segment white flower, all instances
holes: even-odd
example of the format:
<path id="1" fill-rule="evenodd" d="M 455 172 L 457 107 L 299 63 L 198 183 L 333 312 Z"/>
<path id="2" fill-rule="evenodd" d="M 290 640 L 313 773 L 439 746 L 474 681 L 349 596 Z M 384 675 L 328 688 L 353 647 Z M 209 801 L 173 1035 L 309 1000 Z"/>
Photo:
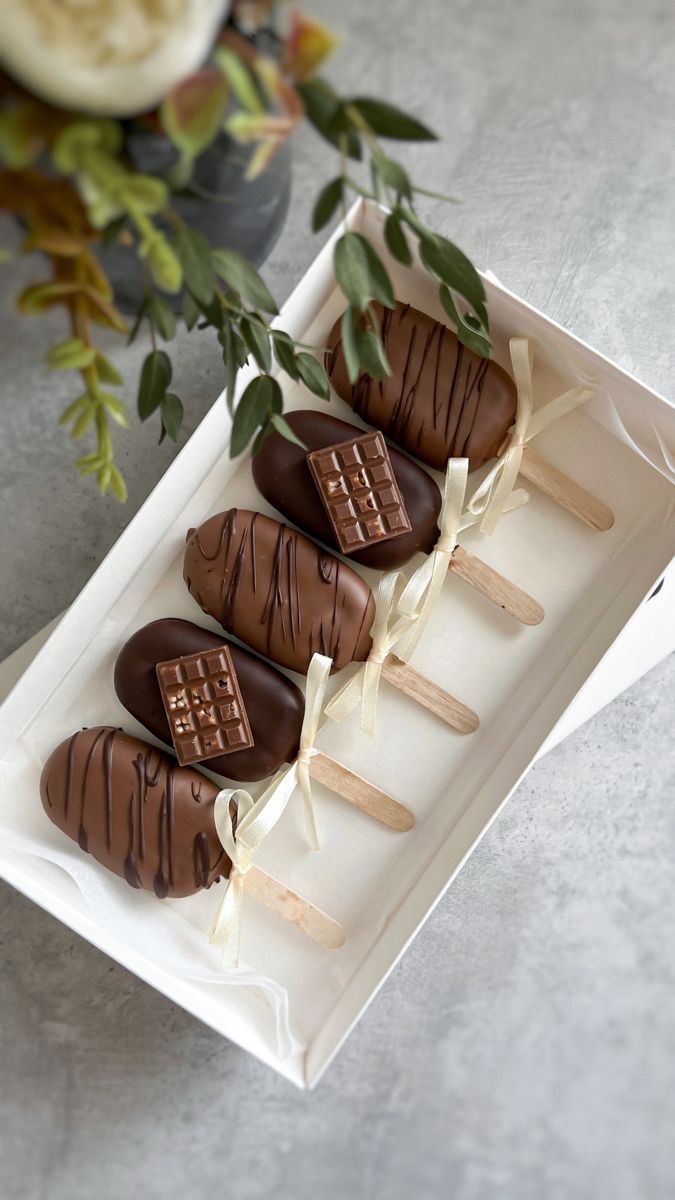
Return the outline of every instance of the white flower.
<path id="1" fill-rule="evenodd" d="M 204 62 L 229 8 L 231 0 L 14 0 L 0 4 L 0 60 L 6 71 L 35 94 L 55 105 L 88 113 L 122 117 L 152 109 L 182 79 L 189 75 Z"/>

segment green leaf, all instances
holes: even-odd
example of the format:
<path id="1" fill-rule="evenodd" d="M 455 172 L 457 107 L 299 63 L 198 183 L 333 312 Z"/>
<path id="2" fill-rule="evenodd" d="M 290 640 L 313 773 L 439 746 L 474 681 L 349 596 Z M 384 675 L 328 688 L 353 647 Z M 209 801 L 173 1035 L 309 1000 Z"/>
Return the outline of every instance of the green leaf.
<path id="1" fill-rule="evenodd" d="M 76 369 L 80 370 L 93 364 L 97 353 L 94 347 L 88 345 L 79 338 L 73 337 L 62 342 L 51 348 L 44 359 L 50 368 L 60 370 Z"/>
<path id="2" fill-rule="evenodd" d="M 184 274 L 178 254 L 163 234 L 156 230 L 150 243 L 147 247 L 147 258 L 153 280 L 157 286 L 170 293 L 176 294 L 182 288 Z"/>
<path id="3" fill-rule="evenodd" d="M 285 332 L 277 330 L 272 330 L 272 336 L 275 356 L 281 368 L 288 374 L 291 379 L 296 380 L 300 377 L 300 373 L 296 360 L 296 356 L 292 339 Z"/>
<path id="4" fill-rule="evenodd" d="M 147 314 L 154 325 L 164 340 L 169 341 L 174 338 L 176 330 L 176 320 L 174 312 L 166 300 L 154 292 L 147 302 Z"/>
<path id="5" fill-rule="evenodd" d="M 318 232 L 330 221 L 341 202 L 343 194 L 343 181 L 341 175 L 327 184 L 319 194 L 314 207 L 312 217 L 312 229 L 314 233 Z"/>
<path id="6" fill-rule="evenodd" d="M 127 347 L 135 341 L 141 326 L 147 307 L 147 297 L 141 304 L 136 315 L 134 322 L 127 339 Z"/>
<path id="7" fill-rule="evenodd" d="M 229 248 L 220 248 L 212 252 L 213 263 L 216 271 L 231 289 L 239 294 L 255 307 L 273 314 L 278 312 L 277 306 L 261 276 L 242 254 Z"/>
<path id="8" fill-rule="evenodd" d="M 432 235 L 420 238 L 419 248 L 421 260 L 429 272 L 448 287 L 460 293 L 480 315 L 485 312 L 485 291 L 481 279 L 473 265 L 464 253 L 450 241 L 437 235 Z"/>
<path id="9" fill-rule="evenodd" d="M 354 384 L 358 379 L 360 372 L 360 361 L 356 340 L 355 311 L 351 306 L 345 310 L 341 320 L 341 332 L 342 348 L 350 382 Z"/>
<path id="10" fill-rule="evenodd" d="M 196 230 L 183 226 L 173 234 L 172 243 L 182 268 L 186 285 L 199 303 L 208 304 L 213 297 L 215 278 L 209 243 L 203 235 Z"/>
<path id="11" fill-rule="evenodd" d="M 398 215 L 393 211 L 386 219 L 384 228 L 385 240 L 389 251 L 396 260 L 406 266 L 410 266 L 413 260 L 411 251 Z"/>
<path id="12" fill-rule="evenodd" d="M 297 436 L 282 415 L 278 413 L 272 413 L 269 419 L 269 423 L 287 440 L 297 445 L 307 452 L 308 448 Z"/>
<path id="13" fill-rule="evenodd" d="M 200 309 L 189 291 L 185 290 L 183 294 L 182 304 L 183 319 L 189 332 L 194 326 L 200 318 Z"/>
<path id="14" fill-rule="evenodd" d="M 128 412 L 125 403 L 117 397 L 109 393 L 100 393 L 100 399 L 106 409 L 115 422 L 123 428 L 127 428 L 129 425 Z"/>
<path id="15" fill-rule="evenodd" d="M 412 186 L 408 175 L 404 168 L 394 160 L 382 154 L 376 154 L 372 160 L 372 168 L 385 185 L 393 189 L 400 195 L 410 198 L 412 194 Z"/>
<path id="16" fill-rule="evenodd" d="M 71 430 L 71 436 L 73 440 L 77 441 L 87 432 L 94 418 L 95 412 L 95 406 L 92 405 L 80 413 Z"/>
<path id="17" fill-rule="evenodd" d="M 263 103 L 254 78 L 241 57 L 227 47 L 219 46 L 214 53 L 215 61 L 230 85 L 241 105 L 248 113 L 255 114 L 264 113 L 265 107 Z"/>
<path id="18" fill-rule="evenodd" d="M 283 403 L 279 383 L 269 375 L 261 375 L 251 380 L 240 399 L 234 414 L 230 446 L 230 457 L 235 458 L 245 449 L 258 427 L 262 425 L 276 406 Z"/>
<path id="19" fill-rule="evenodd" d="M 227 82 L 220 70 L 207 66 L 184 79 L 168 94 L 160 106 L 159 115 L 163 129 L 175 146 L 190 159 L 195 158 L 207 148 L 219 132 L 227 104 L 229 91 Z"/>
<path id="20" fill-rule="evenodd" d="M 123 382 L 123 378 L 109 359 L 99 351 L 96 354 L 96 366 L 100 380 L 104 383 L 114 386 L 122 386 Z"/>
<path id="21" fill-rule="evenodd" d="M 490 341 L 486 334 L 476 331 L 459 312 L 451 292 L 445 285 L 441 285 L 439 291 L 441 302 L 446 312 L 455 325 L 459 340 L 470 350 L 482 357 L 490 357 L 491 349 Z"/>
<path id="22" fill-rule="evenodd" d="M 97 475 L 97 482 L 100 493 L 105 494 L 111 481 L 112 468 L 110 463 L 106 462 L 100 468 Z"/>
<path id="23" fill-rule="evenodd" d="M 240 323 L 241 332 L 245 343 L 261 370 L 269 372 L 272 364 L 270 341 L 268 330 L 257 321 L 248 317 L 242 317 Z"/>
<path id="24" fill-rule="evenodd" d="M 387 307 L 393 308 L 395 303 L 393 288 L 385 268 L 371 244 L 362 235 L 351 232 L 347 232 L 336 243 L 334 254 L 334 267 L 337 280 L 349 303 L 359 310 L 364 309 L 370 300 L 378 300 Z"/>
<path id="25" fill-rule="evenodd" d="M 124 214 L 109 222 L 102 230 L 101 233 L 101 241 L 103 245 L 108 245 L 115 242 L 127 223 L 127 215 Z"/>
<path id="26" fill-rule="evenodd" d="M 92 402 L 89 393 L 84 393 L 74 401 L 64 410 L 59 419 L 58 424 L 62 426 L 77 418 L 83 411 L 91 406 Z"/>
<path id="27" fill-rule="evenodd" d="M 118 188 L 116 193 L 120 204 L 131 211 L 138 210 L 146 214 L 154 214 L 160 212 L 166 207 L 169 197 L 167 186 L 162 180 L 150 175 L 130 173 L 123 186 Z"/>
<path id="28" fill-rule="evenodd" d="M 391 370 L 380 338 L 373 331 L 361 331 L 356 333 L 356 350 L 361 364 L 368 375 L 376 379 L 384 379 L 391 375 Z"/>
<path id="29" fill-rule="evenodd" d="M 145 421 L 160 405 L 170 382 L 172 375 L 172 367 L 168 355 L 163 351 L 152 351 L 147 356 L 143 364 L 139 385 L 137 403 L 140 420 Z"/>
<path id="30" fill-rule="evenodd" d="M 348 105 L 355 108 L 374 133 L 381 137 L 407 141 L 438 141 L 437 136 L 419 121 L 391 104 L 367 97 L 358 97 L 347 101 Z"/>
<path id="31" fill-rule="evenodd" d="M 234 415 L 234 395 L 238 365 L 235 352 L 234 337 L 234 332 L 231 320 L 228 320 L 217 337 L 223 348 L 223 359 L 226 369 L 226 402 L 230 415 Z"/>
<path id="32" fill-rule="evenodd" d="M 304 352 L 296 354 L 296 362 L 300 377 L 308 389 L 321 398 L 329 400 L 329 385 L 324 368 L 311 354 Z"/>
<path id="33" fill-rule="evenodd" d="M 184 411 L 182 403 L 178 396 L 172 393 L 166 393 L 161 402 L 161 415 L 162 425 L 169 437 L 175 442 L 178 440 L 182 423 Z"/>
<path id="34" fill-rule="evenodd" d="M 128 492 L 126 484 L 121 474 L 114 464 L 110 464 L 110 488 L 112 493 L 120 503 L 125 503 L 128 497 Z"/>
<path id="35" fill-rule="evenodd" d="M 333 126 L 340 104 L 339 98 L 333 89 L 323 79 L 315 78 L 300 84 L 296 84 L 296 89 L 300 95 L 309 121 L 323 138 L 337 148 L 340 142 L 340 133 Z M 358 132 L 350 129 L 346 136 L 346 152 L 350 158 L 361 160 L 361 147 Z"/>

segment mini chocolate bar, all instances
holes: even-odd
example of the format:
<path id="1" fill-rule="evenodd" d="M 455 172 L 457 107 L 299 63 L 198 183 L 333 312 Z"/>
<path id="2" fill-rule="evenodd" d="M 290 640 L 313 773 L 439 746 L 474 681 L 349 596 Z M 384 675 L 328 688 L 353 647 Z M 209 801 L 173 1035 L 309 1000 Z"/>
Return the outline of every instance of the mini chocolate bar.
<path id="1" fill-rule="evenodd" d="M 156 668 L 159 685 L 178 761 L 183 766 L 251 747 L 253 738 L 229 648 L 222 645 L 216 648 L 158 663 Z"/>
<path id="2" fill-rule="evenodd" d="M 397 537 L 410 532 L 412 528 L 383 437 L 379 432 L 366 432 L 335 445 L 312 451 L 307 455 L 307 461 L 321 499 L 331 521 L 340 550 L 347 555 L 380 541 Z"/>

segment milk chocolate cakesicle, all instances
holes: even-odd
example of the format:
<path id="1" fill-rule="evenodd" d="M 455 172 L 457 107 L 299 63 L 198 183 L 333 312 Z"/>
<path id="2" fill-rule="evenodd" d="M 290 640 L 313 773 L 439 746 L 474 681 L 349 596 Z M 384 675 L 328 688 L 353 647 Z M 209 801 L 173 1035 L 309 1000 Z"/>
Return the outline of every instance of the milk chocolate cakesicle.
<path id="1" fill-rule="evenodd" d="M 418 552 L 431 553 L 439 536 L 438 522 L 441 506 L 441 492 L 432 477 L 410 458 L 385 443 L 381 434 L 368 432 L 328 414 L 311 409 L 287 413 L 286 420 L 303 445 L 298 445 L 274 430 L 268 434 L 252 460 L 252 474 L 257 487 L 269 503 L 308 534 L 364 566 L 385 571 L 401 567 Z M 519 587 L 458 546 L 450 561 L 450 570 L 524 624 L 538 624 L 545 616 L 540 605 Z M 386 527 L 379 514 L 403 511 L 406 521 L 400 519 L 396 528 Z M 346 528 L 351 537 L 340 539 L 340 530 Z M 368 521 L 375 523 L 374 534 L 368 530 Z M 324 474 L 318 478 L 317 460 Z"/>
<path id="2" fill-rule="evenodd" d="M 64 833 L 103 866 L 126 881 L 131 887 L 152 892 L 160 899 L 188 897 L 229 876 L 233 866 L 218 837 L 213 813 L 219 786 L 191 768 L 179 766 L 172 757 L 115 727 L 103 726 L 80 730 L 62 742 L 52 753 L 43 767 L 40 783 L 41 800 L 47 816 Z M 253 865 L 246 877 L 246 890 L 326 946 L 336 947 L 344 943 L 344 932 L 336 922 Z"/>
<path id="3" fill-rule="evenodd" d="M 266 516 L 248 510 L 232 509 L 207 519 L 199 528 L 188 531 L 183 568 L 186 585 L 202 610 L 220 622 L 224 629 L 279 665 L 305 674 L 315 652 L 331 658 L 335 672 L 354 662 L 365 662 L 372 648 L 371 631 L 375 615 L 375 599 L 369 586 L 354 570 L 293 529 Z M 477 715 L 438 686 L 389 654 L 382 665 L 383 677 L 432 711 L 458 731 L 471 732 L 478 727 Z"/>
<path id="4" fill-rule="evenodd" d="M 433 468 L 443 471 L 449 458 L 467 457 L 472 471 L 500 454 L 517 412 L 517 391 L 513 379 L 493 360 L 480 357 L 462 345 L 455 333 L 442 323 L 408 305 L 397 302 L 393 310 L 374 304 L 391 373 L 385 380 L 375 380 L 363 371 L 352 385 L 349 378 L 342 345 L 339 319 L 334 325 L 328 339 L 325 369 L 336 392 L 363 420 L 381 430 L 391 440 Z M 615 521 L 610 508 L 545 460 L 528 445 L 523 449 L 519 474 L 594 530 L 608 530 Z"/>
<path id="5" fill-rule="evenodd" d="M 216 618 L 225 630 L 279 665 L 305 674 L 315 651 L 333 659 L 334 670 L 367 658 L 371 645 L 370 633 L 375 613 L 374 597 L 368 585 L 350 568 L 295 531 L 259 513 L 241 509 L 231 509 L 208 519 L 198 529 L 189 531 L 184 558 L 184 577 L 189 590 L 203 611 Z"/>
<path id="6" fill-rule="evenodd" d="M 126 880 L 132 887 L 152 891 L 159 897 L 185 897 L 210 886 L 219 878 L 228 876 L 231 864 L 218 838 L 213 818 L 213 806 L 219 787 L 193 769 L 179 767 L 173 758 L 114 727 L 99 727 L 80 731 L 56 747 L 44 766 L 39 787 L 44 809 L 54 824 L 105 867 Z"/>

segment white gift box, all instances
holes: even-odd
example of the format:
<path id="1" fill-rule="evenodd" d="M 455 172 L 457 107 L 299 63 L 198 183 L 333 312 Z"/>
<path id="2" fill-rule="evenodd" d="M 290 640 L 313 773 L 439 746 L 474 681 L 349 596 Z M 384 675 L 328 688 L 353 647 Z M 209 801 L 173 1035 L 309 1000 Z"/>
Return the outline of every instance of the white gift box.
<path id="1" fill-rule="evenodd" d="M 121 707 L 112 688 L 112 669 L 117 652 L 133 631 L 151 619 L 176 615 L 216 628 L 197 608 L 182 582 L 181 563 L 185 532 L 213 513 L 235 505 L 269 511 L 251 483 L 249 456 L 228 460 L 229 416 L 220 397 L 62 620 L 8 660 L 0 677 L 5 689 L 24 671 L 0 710 L 0 875 L 158 990 L 304 1088 L 313 1085 L 533 760 L 675 647 L 675 606 L 672 599 L 675 544 L 675 408 L 489 278 L 485 278 L 496 359 L 506 364 L 509 336 L 528 335 L 535 345 L 535 393 L 539 404 L 578 382 L 593 382 L 596 398 L 537 437 L 536 449 L 613 508 L 617 521 L 610 532 L 594 533 L 533 489 L 530 504 L 504 517 L 490 539 L 470 529 L 461 542 L 543 603 L 547 618 L 539 627 L 521 627 L 454 576 L 449 579 L 412 663 L 480 714 L 481 726 L 472 736 L 458 735 L 383 683 L 376 739 L 362 737 L 356 719 L 322 729 L 317 745 L 411 806 L 417 821 L 410 833 L 392 833 L 315 784 L 322 848 L 318 855 L 308 850 L 298 794 L 261 849 L 258 863 L 341 921 L 348 936 L 340 951 L 322 949 L 251 899 L 245 902 L 241 970 L 223 971 L 206 935 L 221 894 L 217 887 L 188 900 L 164 901 L 132 890 L 85 855 L 49 822 L 39 800 L 40 767 L 54 746 L 81 725 L 114 724 L 154 741 Z M 332 248 L 338 228 L 285 306 L 277 324 L 303 340 L 322 345 L 344 302 L 332 276 Z M 390 262 L 382 243 L 380 211 L 358 203 L 347 224 L 378 241 L 400 298 L 443 319 L 435 288 L 425 273 Z M 288 407 L 328 407 L 285 378 L 283 383 Z M 329 410 L 350 420 L 348 407 L 334 397 Z M 247 367 L 239 387 L 255 372 Z"/>

